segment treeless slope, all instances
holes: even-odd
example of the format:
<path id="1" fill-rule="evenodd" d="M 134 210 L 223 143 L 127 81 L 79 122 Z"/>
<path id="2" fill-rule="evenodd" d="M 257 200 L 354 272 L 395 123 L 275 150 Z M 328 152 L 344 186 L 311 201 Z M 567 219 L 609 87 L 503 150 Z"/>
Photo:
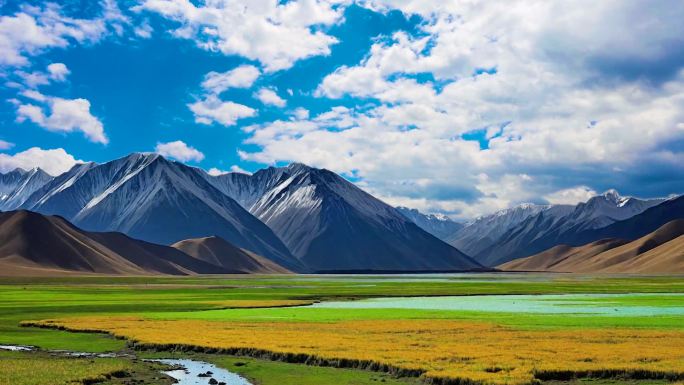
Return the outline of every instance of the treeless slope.
<path id="1" fill-rule="evenodd" d="M 0 212 L 0 275 L 35 276 L 74 274 L 146 275 L 162 274 L 227 273 L 226 269 L 193 258 L 171 247 L 152 244 L 136 240 L 119 233 L 89 233 L 77 228 L 61 217 L 44 215 L 28 211 Z"/>
<path id="2" fill-rule="evenodd" d="M 577 247 L 557 246 L 539 254 L 533 256 L 512 261 L 498 267 L 503 270 L 516 271 L 543 271 L 589 273 L 680 273 L 684 272 L 684 219 L 678 219 L 667 223 L 651 233 L 629 243 L 618 240 L 604 240 Z"/>
<path id="3" fill-rule="evenodd" d="M 561 245 L 555 246 L 541 253 L 529 257 L 516 259 L 498 266 L 499 269 L 510 271 L 544 271 L 565 272 L 572 271 L 573 267 L 586 261 L 607 250 L 626 244 L 628 241 L 616 239 L 603 239 L 586 245 L 574 247 L 566 245 Z"/>
<path id="4" fill-rule="evenodd" d="M 34 269 L 39 271 L 52 270 L 57 272 L 61 270 L 108 274 L 128 274 L 132 275 L 145 274 L 144 270 L 113 252 L 87 236 L 60 217 L 50 217 L 27 211 L 16 211 L 0 213 L 0 264 L 3 274 L 9 274 L 22 272 L 24 276 Z"/>
<path id="5" fill-rule="evenodd" d="M 171 246 L 199 260 L 241 273 L 276 274 L 290 273 L 290 271 L 270 260 L 264 257 L 238 247 L 217 236 L 182 240 Z"/>
<path id="6" fill-rule="evenodd" d="M 592 265 L 586 266 L 582 272 L 592 271 L 597 267 L 599 272 L 614 273 L 684 273 L 684 241 L 682 237 L 684 233 L 684 219 L 678 219 L 667 223 L 653 232 L 628 244 L 621 246 L 598 255 Z"/>

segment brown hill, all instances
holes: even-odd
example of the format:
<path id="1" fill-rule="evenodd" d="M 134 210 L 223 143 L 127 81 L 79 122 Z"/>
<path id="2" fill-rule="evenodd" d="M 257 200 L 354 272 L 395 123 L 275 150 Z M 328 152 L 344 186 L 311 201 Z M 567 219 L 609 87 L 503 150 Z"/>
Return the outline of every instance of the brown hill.
<path id="1" fill-rule="evenodd" d="M 9 276 L 18 276 L 77 274 L 145 275 L 166 274 L 180 275 L 198 273 L 228 273 L 232 271 L 191 257 L 173 248 L 136 240 L 119 233 L 89 233 L 77 228 L 61 217 L 55 216 L 47 216 L 24 210 L 0 213 L 0 275 Z"/>
<path id="2" fill-rule="evenodd" d="M 171 245 L 175 248 L 195 258 L 206 262 L 242 273 L 273 274 L 278 274 L 291 273 L 290 271 L 268 259 L 244 249 L 239 248 L 219 237 L 213 236 L 207 237 L 184 240 Z"/>
<path id="3" fill-rule="evenodd" d="M 678 219 L 667 223 L 651 233 L 631 242 L 621 240 L 607 239 L 593 242 L 583 246 L 573 247 L 562 245 L 557 246 L 535 255 L 525 258 L 518 259 L 501 265 L 497 268 L 508 271 L 540 271 L 588 273 L 684 273 L 684 219 Z"/>

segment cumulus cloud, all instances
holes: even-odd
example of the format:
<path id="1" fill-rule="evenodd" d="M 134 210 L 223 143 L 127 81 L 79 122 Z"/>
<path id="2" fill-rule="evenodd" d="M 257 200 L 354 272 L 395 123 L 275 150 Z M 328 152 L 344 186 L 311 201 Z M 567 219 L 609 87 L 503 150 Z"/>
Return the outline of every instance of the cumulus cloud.
<path id="1" fill-rule="evenodd" d="M 301 120 L 308 119 L 310 114 L 310 111 L 304 108 L 300 107 L 298 108 L 297 108 L 293 111 L 293 115 L 296 119 Z"/>
<path id="2" fill-rule="evenodd" d="M 155 13 L 180 24 L 173 32 L 175 37 L 194 40 L 199 47 L 212 51 L 219 51 L 226 55 L 238 55 L 261 62 L 266 71 L 275 71 L 289 68 L 298 60 L 313 56 L 330 54 L 330 45 L 336 44 L 337 39 L 322 32 L 314 27 L 331 25 L 341 20 L 343 13 L 343 6 L 336 1 L 322 1 L 304 0 L 283 2 L 225 1 L 208 1 L 198 5 L 185 0 L 146 0 L 133 9 L 139 12 L 146 11 Z"/>
<path id="3" fill-rule="evenodd" d="M 55 176 L 67 171 L 77 163 L 82 163 L 82 161 L 76 159 L 62 148 L 50 149 L 42 149 L 37 147 L 33 147 L 21 152 L 12 155 L 4 153 L 0 153 L 0 172 L 6 173 L 17 168 L 28 170 L 37 167 L 42 169 L 49 174 Z"/>
<path id="4" fill-rule="evenodd" d="M 208 95 L 203 99 L 188 105 L 188 106 L 195 116 L 195 122 L 203 124 L 212 124 L 216 122 L 226 126 L 230 126 L 235 125 L 238 119 L 255 116 L 256 110 L 244 105 L 228 101 L 223 101 L 214 95 Z"/>
<path id="5" fill-rule="evenodd" d="M 207 173 L 212 176 L 218 176 L 223 175 L 229 173 L 229 171 L 222 170 L 214 167 L 215 168 L 209 168 L 211 169 L 207 170 Z"/>
<path id="6" fill-rule="evenodd" d="M 105 134 L 103 125 L 99 119 L 91 114 L 90 109 L 90 102 L 84 98 L 72 99 L 66 99 L 44 95 L 36 91 L 29 90 L 23 93 L 24 96 L 28 97 L 41 104 L 40 106 L 29 103 L 20 103 L 17 107 L 17 122 L 30 121 L 50 131 L 68 133 L 78 131 L 82 132 L 90 141 L 99 143 L 108 144 L 108 139 Z"/>
<path id="7" fill-rule="evenodd" d="M 424 20 L 415 36 L 402 31 L 376 40 L 366 57 L 356 65 L 340 67 L 324 78 L 314 93 L 320 98 L 356 98 L 356 107 L 337 107 L 311 118 L 272 122 L 243 128 L 250 136 L 246 143 L 259 146 L 260 150 L 239 152 L 244 159 L 268 163 L 279 161 L 300 161 L 326 167 L 359 179 L 364 187 L 391 202 L 402 202 L 470 217 L 522 202 L 571 202 L 614 186 L 638 195 L 648 169 L 670 170 L 662 180 L 649 179 L 649 187 L 661 182 L 661 190 L 684 182 L 684 153 L 672 143 L 684 143 L 681 126 L 684 121 L 684 56 L 674 54 L 684 49 L 684 4 L 655 6 L 643 1 L 589 3 L 508 1 L 495 2 L 409 1 L 396 2 L 377 0 L 361 4 L 381 12 L 396 9 Z M 576 186 L 591 186 L 586 191 Z"/>
<path id="8" fill-rule="evenodd" d="M 216 168 L 211 168 L 206 172 L 210 175 L 213 176 L 217 176 L 224 175 L 230 173 L 239 173 L 251 175 L 252 173 L 248 171 L 244 170 L 244 169 L 237 165 L 233 165 L 230 167 L 230 171 L 223 170 Z"/>
<path id="9" fill-rule="evenodd" d="M 202 86 L 206 91 L 216 94 L 218 94 L 230 88 L 250 88 L 260 75 L 260 70 L 254 66 L 250 65 L 243 65 L 231 70 L 223 73 L 213 72 L 209 72 L 205 77 Z"/>
<path id="10" fill-rule="evenodd" d="M 47 71 L 50 79 L 57 81 L 62 81 L 66 80 L 66 78 L 70 73 L 70 71 L 64 63 L 52 63 L 47 66 Z"/>
<path id="11" fill-rule="evenodd" d="M 569 204 L 573 205 L 582 202 L 586 202 L 591 198 L 597 195 L 596 191 L 586 186 L 579 186 L 570 188 L 557 191 L 550 194 L 545 195 L 544 198 L 548 203 L 555 204 Z"/>
<path id="12" fill-rule="evenodd" d="M 279 96 L 274 90 L 267 88 L 260 88 L 255 95 L 256 98 L 266 105 L 271 105 L 279 107 L 283 107 L 286 105 L 286 101 Z"/>
<path id="13" fill-rule="evenodd" d="M 39 71 L 27 72 L 20 70 L 15 71 L 15 75 L 19 78 L 23 86 L 30 88 L 36 88 L 40 86 L 49 84 L 53 81 L 61 82 L 66 80 L 66 78 L 70 72 L 64 63 L 53 63 L 47 66 L 46 72 Z M 22 85 L 18 85 L 18 89 L 22 87 Z"/>
<path id="14" fill-rule="evenodd" d="M 72 42 L 79 43 L 93 42 L 99 40 L 106 31 L 106 23 L 104 19 L 98 18 L 90 20 L 73 18 L 63 15 L 60 6 L 54 3 L 48 3 L 42 7 L 25 5 L 21 6 L 19 11 L 13 15 L 6 15 L 0 16 L 0 65 L 23 66 L 29 64 L 28 57 L 38 54 L 50 48 L 64 48 Z"/>
<path id="15" fill-rule="evenodd" d="M 156 152 L 163 156 L 175 159 L 182 162 L 194 161 L 199 162 L 204 159 L 204 154 L 196 149 L 188 145 L 182 141 L 179 140 L 165 143 L 158 142 L 155 148 L 155 152 Z"/>

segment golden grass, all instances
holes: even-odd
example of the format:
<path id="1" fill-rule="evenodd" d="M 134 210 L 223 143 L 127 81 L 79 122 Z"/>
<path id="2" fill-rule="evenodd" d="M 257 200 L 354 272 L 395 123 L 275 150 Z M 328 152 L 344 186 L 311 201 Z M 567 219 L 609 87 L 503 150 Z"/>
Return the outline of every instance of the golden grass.
<path id="1" fill-rule="evenodd" d="M 108 375 L 119 372 L 123 372 L 127 369 L 129 364 L 124 360 L 114 359 L 100 359 L 94 360 L 82 358 L 71 358 L 49 357 L 41 358 L 32 354 L 18 354 L 0 355 L 0 385 L 55 385 L 92 383 L 105 380 Z"/>
<path id="2" fill-rule="evenodd" d="M 370 320 L 329 323 L 301 322 L 296 323 L 286 322 L 257 323 L 190 320 L 149 320 L 127 317 L 88 317 L 39 322 L 42 326 L 63 327 L 74 330 L 104 331 L 148 345 L 182 345 L 230 350 L 235 349 L 257 349 L 270 352 L 302 354 L 329 361 L 345 359 L 348 366 L 353 366 L 354 362 L 379 363 L 403 370 L 423 372 L 426 377 L 493 384 L 526 384 L 535 382 L 535 376 L 559 377 L 577 373 L 587 375 L 632 374 L 648 377 L 668 376 L 681 378 L 684 373 L 684 332 L 628 329 L 571 330 L 521 330 L 492 324 L 450 320 Z"/>

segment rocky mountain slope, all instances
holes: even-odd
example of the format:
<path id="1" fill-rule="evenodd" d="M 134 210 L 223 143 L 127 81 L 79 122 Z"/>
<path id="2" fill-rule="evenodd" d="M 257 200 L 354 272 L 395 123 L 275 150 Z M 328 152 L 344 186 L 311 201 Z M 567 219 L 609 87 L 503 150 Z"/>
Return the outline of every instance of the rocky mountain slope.
<path id="1" fill-rule="evenodd" d="M 456 249 L 423 230 L 392 207 L 379 200 L 332 172 L 295 163 L 287 167 L 263 169 L 250 176 L 230 174 L 214 177 L 213 185 L 235 199 L 272 229 L 283 241 L 294 255 L 314 271 L 447 271 L 477 269 L 480 265 Z"/>
<path id="2" fill-rule="evenodd" d="M 78 226 L 90 231 L 115 231 L 124 233 L 132 237 L 156 243 L 167 244 L 190 238 L 217 235 L 236 245 L 265 256 L 282 265 L 300 271 L 305 269 L 272 231 L 235 201 L 208 183 L 202 170 L 167 160 L 159 155 L 135 153 L 120 159 L 101 164 L 88 163 L 75 166 L 72 170 L 55 178 L 32 194 L 21 207 L 46 214 L 63 216 Z"/>

